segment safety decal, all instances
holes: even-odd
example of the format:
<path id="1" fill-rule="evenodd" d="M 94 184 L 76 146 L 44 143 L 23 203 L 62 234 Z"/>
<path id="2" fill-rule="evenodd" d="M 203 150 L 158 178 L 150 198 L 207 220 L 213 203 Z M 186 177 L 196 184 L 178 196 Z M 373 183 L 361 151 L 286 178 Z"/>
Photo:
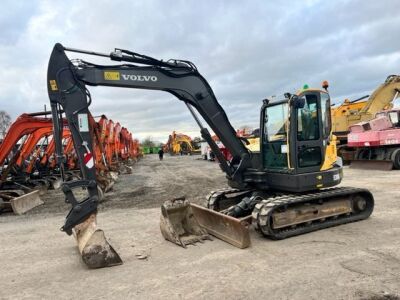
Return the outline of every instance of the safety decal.
<path id="1" fill-rule="evenodd" d="M 85 140 L 82 144 L 85 148 L 86 149 L 86 153 L 84 155 L 84 163 L 86 167 L 90 169 L 91 168 L 94 166 L 94 162 L 93 155 L 89 149 L 88 146 L 88 144 Z"/>
<path id="2" fill-rule="evenodd" d="M 91 168 L 94 166 L 94 161 L 92 153 L 88 152 L 89 153 L 85 153 L 84 158 L 84 163 L 86 167 L 90 169 Z"/>

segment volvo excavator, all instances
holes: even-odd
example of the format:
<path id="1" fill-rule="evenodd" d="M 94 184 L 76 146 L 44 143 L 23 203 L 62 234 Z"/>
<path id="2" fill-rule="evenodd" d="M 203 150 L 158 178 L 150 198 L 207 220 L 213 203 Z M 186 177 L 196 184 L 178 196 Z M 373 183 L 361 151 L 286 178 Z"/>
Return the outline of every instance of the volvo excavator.
<path id="1" fill-rule="evenodd" d="M 342 180 L 342 167 L 336 159 L 336 147 L 331 134 L 330 99 L 326 84 L 323 89 L 304 89 L 295 94 L 286 93 L 282 98 L 273 100 L 265 99 L 261 107 L 260 117 L 261 147 L 260 152 L 254 154 L 246 148 L 242 138 L 238 137 L 225 112 L 217 100 L 211 87 L 192 62 L 184 60 L 160 60 L 123 49 L 116 49 L 109 54 L 70 48 L 55 44 L 49 61 L 47 86 L 53 118 L 58 162 L 62 164 L 64 160 L 61 144 L 62 111 L 67 119 L 82 172 L 82 179 L 64 182 L 62 188 L 71 209 L 61 230 L 69 234 L 75 233 L 82 259 L 90 269 L 121 264 L 122 260 L 106 239 L 104 232 L 96 226 L 98 195 L 95 167 L 89 161 L 93 151 L 88 119 L 89 107 L 92 101 L 89 86 L 102 86 L 167 91 L 185 104 L 199 126 L 202 138 L 207 141 L 218 159 L 221 170 L 225 173 L 230 188 L 212 192 L 208 199 L 208 208 L 192 204 L 184 199 L 172 199 L 161 206 L 161 232 L 165 238 L 182 246 L 209 238 L 209 233 L 243 249 L 250 244 L 247 224 L 252 223 L 259 232 L 272 239 L 281 239 L 333 226 L 366 219 L 372 214 L 374 203 L 373 195 L 365 188 L 336 187 Z M 103 57 L 120 63 L 109 65 L 100 65 L 80 59 L 72 60 L 67 56 L 67 52 Z M 197 115 L 196 109 L 232 155 L 232 160 L 226 160 Z M 82 188 L 87 191 L 85 198 L 75 191 Z"/>

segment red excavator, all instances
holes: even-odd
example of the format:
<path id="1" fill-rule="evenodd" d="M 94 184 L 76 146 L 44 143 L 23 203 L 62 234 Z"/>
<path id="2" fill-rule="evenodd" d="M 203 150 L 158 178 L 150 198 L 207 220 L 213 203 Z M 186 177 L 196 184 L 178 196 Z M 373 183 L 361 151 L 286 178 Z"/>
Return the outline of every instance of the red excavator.
<path id="1" fill-rule="evenodd" d="M 55 158 L 55 143 L 54 139 L 51 139 L 44 150 L 42 156 L 40 157 L 39 168 L 42 169 L 53 169 L 56 167 Z M 68 156 L 71 150 L 73 150 L 73 146 L 72 141 L 71 134 L 68 128 L 64 128 L 62 135 L 62 137 L 64 148 L 64 152 L 66 155 L 67 160 L 68 160 Z M 33 170 L 34 164 L 35 164 L 35 160 L 31 159 L 27 168 L 27 170 Z M 75 167 L 73 167 L 69 169 L 75 169 Z M 30 174 L 33 171 L 29 171 Z"/>
<path id="2" fill-rule="evenodd" d="M 43 186 L 43 182 L 30 180 L 22 182 L 9 181 L 7 178 L 12 168 L 15 164 L 19 156 L 28 136 L 39 129 L 47 128 L 52 125 L 51 119 L 36 116 L 36 114 L 23 114 L 11 125 L 0 147 L 0 165 L 2 168 L 0 184 L 0 211 L 4 211 L 12 209 L 16 214 L 21 214 L 43 203 L 39 196 L 39 189 Z M 22 142 L 19 141 L 23 138 Z"/>
<path id="3" fill-rule="evenodd" d="M 57 168 L 46 169 L 42 168 L 35 170 L 39 173 L 33 175 L 32 168 L 28 168 L 29 165 L 34 165 L 36 160 L 33 158 L 38 156 L 45 145 L 45 142 L 47 146 L 49 137 L 53 135 L 53 130 L 51 121 L 49 118 L 49 126 L 37 129 L 29 135 L 23 144 L 20 152 L 14 166 L 17 170 L 13 180 L 16 180 L 15 176 L 21 175 L 22 176 L 28 176 L 32 180 L 43 180 L 47 183 L 49 183 L 49 187 L 56 189 L 60 186 L 61 182 L 60 173 L 54 170 Z M 68 129 L 64 129 L 64 131 L 69 131 Z"/>

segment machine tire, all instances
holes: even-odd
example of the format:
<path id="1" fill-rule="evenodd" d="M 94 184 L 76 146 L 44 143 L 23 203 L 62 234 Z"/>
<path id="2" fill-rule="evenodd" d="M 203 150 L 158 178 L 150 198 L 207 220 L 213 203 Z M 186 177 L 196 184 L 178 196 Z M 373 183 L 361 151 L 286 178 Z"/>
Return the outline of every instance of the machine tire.
<path id="1" fill-rule="evenodd" d="M 398 170 L 400 169 L 400 148 L 396 148 L 398 149 L 394 150 L 391 156 L 391 159 L 393 163 L 394 168 Z"/>

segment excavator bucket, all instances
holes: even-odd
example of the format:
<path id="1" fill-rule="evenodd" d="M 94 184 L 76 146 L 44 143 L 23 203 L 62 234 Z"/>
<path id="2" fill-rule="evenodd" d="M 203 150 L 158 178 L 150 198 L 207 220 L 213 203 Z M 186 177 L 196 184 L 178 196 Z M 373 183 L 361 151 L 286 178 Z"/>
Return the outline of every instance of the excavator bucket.
<path id="1" fill-rule="evenodd" d="M 371 170 L 377 170 L 388 171 L 393 169 L 393 162 L 390 160 L 352 160 L 350 166 L 350 168 L 358 169 Z"/>
<path id="2" fill-rule="evenodd" d="M 88 219 L 74 228 L 74 234 L 78 244 L 78 248 L 84 263 L 91 269 L 98 268 L 109 267 L 122 264 L 122 260 L 119 255 L 109 243 L 106 238 L 103 230 L 97 228 L 96 214 L 92 214 Z"/>
<path id="3" fill-rule="evenodd" d="M 185 248 L 187 245 L 194 244 L 197 242 L 203 242 L 203 240 L 211 240 L 211 239 L 206 230 L 201 227 L 194 216 L 189 202 L 182 198 L 175 199 L 166 201 L 161 207 L 160 228 L 161 232 L 165 239 L 170 241 Z"/>
<path id="4" fill-rule="evenodd" d="M 18 215 L 21 215 L 37 206 L 44 204 L 44 203 L 40 198 L 39 193 L 41 193 L 37 190 L 36 190 L 29 193 L 22 195 L 18 197 L 14 197 L 11 199 L 9 201 L 11 205 L 13 212 Z"/>
<path id="5" fill-rule="evenodd" d="M 250 239 L 248 218 L 238 219 L 204 207 L 194 204 L 190 204 L 194 215 L 200 226 L 207 230 L 207 232 L 216 237 L 234 246 L 242 249 L 246 248 L 250 246 Z"/>
<path id="6" fill-rule="evenodd" d="M 111 245 L 107 241 L 103 230 L 97 229 L 92 235 L 83 249 L 81 254 L 84 262 L 88 267 L 92 268 L 96 268 L 109 267 L 122 264 L 122 260 L 118 254 Z"/>

